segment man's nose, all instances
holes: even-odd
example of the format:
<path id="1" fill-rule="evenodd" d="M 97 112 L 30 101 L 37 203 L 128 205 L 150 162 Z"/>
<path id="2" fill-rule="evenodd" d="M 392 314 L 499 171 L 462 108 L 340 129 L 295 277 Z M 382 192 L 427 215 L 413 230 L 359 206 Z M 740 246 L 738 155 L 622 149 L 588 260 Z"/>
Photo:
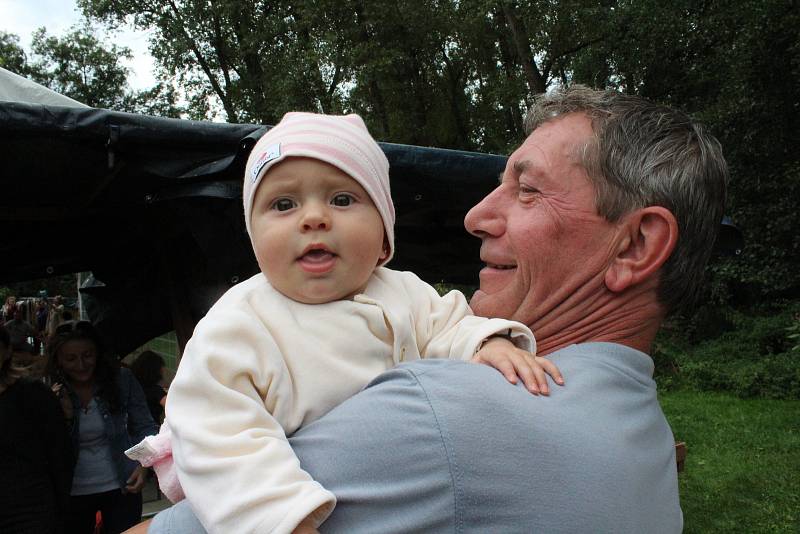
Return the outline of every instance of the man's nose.
<path id="1" fill-rule="evenodd" d="M 464 224 L 467 231 L 476 236 L 482 238 L 490 236 L 498 236 L 502 234 L 505 222 L 502 213 L 502 193 L 501 186 L 499 186 L 490 193 L 469 211 L 465 217 Z"/>
<path id="2" fill-rule="evenodd" d="M 302 231 L 306 231 L 329 230 L 331 226 L 331 220 L 327 207 L 318 202 L 314 202 L 307 204 L 304 208 L 303 215 L 301 219 L 301 223 Z"/>

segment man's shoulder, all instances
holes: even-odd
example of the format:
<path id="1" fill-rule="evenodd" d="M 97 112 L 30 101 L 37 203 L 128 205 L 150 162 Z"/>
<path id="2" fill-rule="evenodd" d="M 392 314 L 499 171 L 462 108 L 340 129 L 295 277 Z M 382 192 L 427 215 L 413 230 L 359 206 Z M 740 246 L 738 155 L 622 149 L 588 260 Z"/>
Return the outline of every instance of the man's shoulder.
<path id="1" fill-rule="evenodd" d="M 650 387 L 655 387 L 652 377 L 653 361 L 647 354 L 621 344 L 602 342 L 592 342 L 571 345 L 548 354 L 547 358 L 557 363 L 563 373 L 566 369 L 575 376 L 597 377 L 610 374 L 615 375 L 623 374 Z M 490 367 L 456 360 L 436 359 L 428 359 L 405 363 L 375 379 L 374 384 L 394 378 L 401 373 L 416 377 L 421 381 L 433 383 L 440 381 L 450 382 L 460 378 L 483 381 L 487 371 L 499 375 L 497 371 Z M 491 380 L 484 385 L 495 387 L 510 385 L 504 378 L 502 381 Z"/>
<path id="2" fill-rule="evenodd" d="M 655 386 L 650 377 L 650 358 L 639 351 L 607 343 L 575 345 L 552 354 L 565 377 L 565 387 L 553 385 L 550 397 L 532 395 L 522 386 L 510 384 L 497 370 L 486 366 L 454 361 L 429 360 L 396 368 L 395 380 L 404 379 L 419 399 L 416 407 L 434 413 L 429 420 L 441 436 L 456 494 L 463 496 L 463 524 L 481 525 L 483 509 L 466 505 L 473 498 L 505 503 L 501 512 L 524 506 L 528 495 L 536 494 L 547 506 L 533 506 L 523 515 L 525 523 L 553 525 L 564 519 L 565 531 L 587 531 L 592 524 L 601 531 L 616 525 L 619 531 L 679 531 L 680 511 L 677 495 L 673 436 L 658 404 Z M 631 488 L 647 487 L 658 503 Z M 504 524 L 512 525 L 521 518 L 511 513 Z M 374 382 L 376 386 L 393 375 L 386 374 Z"/>
<path id="3" fill-rule="evenodd" d="M 605 346 L 573 346 L 556 354 L 567 385 L 554 386 L 550 397 L 534 396 L 521 386 L 510 384 L 495 368 L 459 361 L 430 359 L 403 364 L 380 375 L 363 391 L 317 422 L 334 430 L 348 426 L 348 446 L 353 449 L 354 462 L 364 462 L 365 450 L 356 445 L 362 438 L 372 451 L 394 451 L 386 461 L 370 457 L 369 463 L 380 462 L 388 480 L 414 479 L 415 487 L 429 489 L 432 496 L 447 505 L 449 512 L 442 522 L 453 521 L 457 531 L 519 531 L 519 525 L 549 525 L 552 532 L 624 531 L 673 532 L 681 530 L 672 436 L 658 405 L 654 388 L 630 372 L 646 354 Z M 343 497 L 332 524 L 350 526 L 362 514 Z M 397 504 L 393 501 L 376 503 L 375 514 Z M 336 475 L 323 481 L 337 493 Z M 342 461 L 345 474 L 353 471 L 352 462 Z M 374 471 L 362 472 L 363 478 L 375 481 Z M 312 422 L 305 439 L 316 433 Z M 329 456 L 319 451 L 321 463 Z M 415 445 L 398 449 L 398 443 Z"/>

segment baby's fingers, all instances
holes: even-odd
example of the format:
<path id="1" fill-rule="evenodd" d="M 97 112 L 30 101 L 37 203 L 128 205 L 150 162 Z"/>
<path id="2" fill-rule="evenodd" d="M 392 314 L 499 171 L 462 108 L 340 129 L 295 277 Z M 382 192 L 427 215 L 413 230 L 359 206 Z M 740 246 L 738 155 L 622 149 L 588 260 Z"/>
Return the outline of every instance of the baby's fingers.
<path id="1" fill-rule="evenodd" d="M 500 360 L 502 361 L 497 361 L 494 366 L 511 384 L 516 384 L 518 380 L 518 373 L 516 367 L 514 363 L 507 359 Z"/>
<path id="2" fill-rule="evenodd" d="M 549 395 L 549 387 L 547 381 L 545 371 L 540 366 L 536 364 L 532 358 L 526 356 L 526 364 L 525 366 L 527 370 L 523 372 L 531 378 L 525 382 L 530 392 L 536 394 Z"/>
<path id="3" fill-rule="evenodd" d="M 547 374 L 551 376 L 556 383 L 563 386 L 564 385 L 564 381 L 563 377 L 558 368 L 555 364 L 546 358 L 536 356 L 534 359 L 540 368 L 544 370 Z"/>
<path id="4" fill-rule="evenodd" d="M 523 383 L 530 392 L 537 395 L 541 392 L 546 394 L 547 386 L 544 373 L 538 366 L 529 353 L 520 351 L 510 357 L 510 361 L 513 362 L 515 373 L 521 379 Z"/>

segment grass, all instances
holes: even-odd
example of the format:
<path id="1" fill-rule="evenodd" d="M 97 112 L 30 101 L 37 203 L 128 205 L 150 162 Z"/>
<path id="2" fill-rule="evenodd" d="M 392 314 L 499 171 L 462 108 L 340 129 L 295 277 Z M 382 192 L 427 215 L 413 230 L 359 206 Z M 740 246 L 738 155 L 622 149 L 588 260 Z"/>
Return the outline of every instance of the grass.
<path id="1" fill-rule="evenodd" d="M 686 533 L 725 533 L 738 532 L 757 533 L 800 532 L 800 400 L 741 399 L 729 394 L 716 392 L 670 391 L 660 393 L 661 403 L 677 440 L 687 442 L 688 452 L 685 471 L 679 477 Z"/>

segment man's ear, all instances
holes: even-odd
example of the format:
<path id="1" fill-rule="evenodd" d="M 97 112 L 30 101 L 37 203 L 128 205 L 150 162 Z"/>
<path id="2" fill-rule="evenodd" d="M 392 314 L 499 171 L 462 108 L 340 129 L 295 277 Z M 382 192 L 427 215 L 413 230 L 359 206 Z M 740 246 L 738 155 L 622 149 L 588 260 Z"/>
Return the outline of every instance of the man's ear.
<path id="1" fill-rule="evenodd" d="M 622 233 L 617 249 L 617 253 L 605 275 L 605 283 L 608 289 L 614 292 L 621 292 L 628 288 L 639 284 L 654 276 L 670 256 L 678 240 L 678 225 L 674 215 L 668 209 L 658 206 L 651 206 L 636 210 L 625 217 L 621 223 Z"/>

